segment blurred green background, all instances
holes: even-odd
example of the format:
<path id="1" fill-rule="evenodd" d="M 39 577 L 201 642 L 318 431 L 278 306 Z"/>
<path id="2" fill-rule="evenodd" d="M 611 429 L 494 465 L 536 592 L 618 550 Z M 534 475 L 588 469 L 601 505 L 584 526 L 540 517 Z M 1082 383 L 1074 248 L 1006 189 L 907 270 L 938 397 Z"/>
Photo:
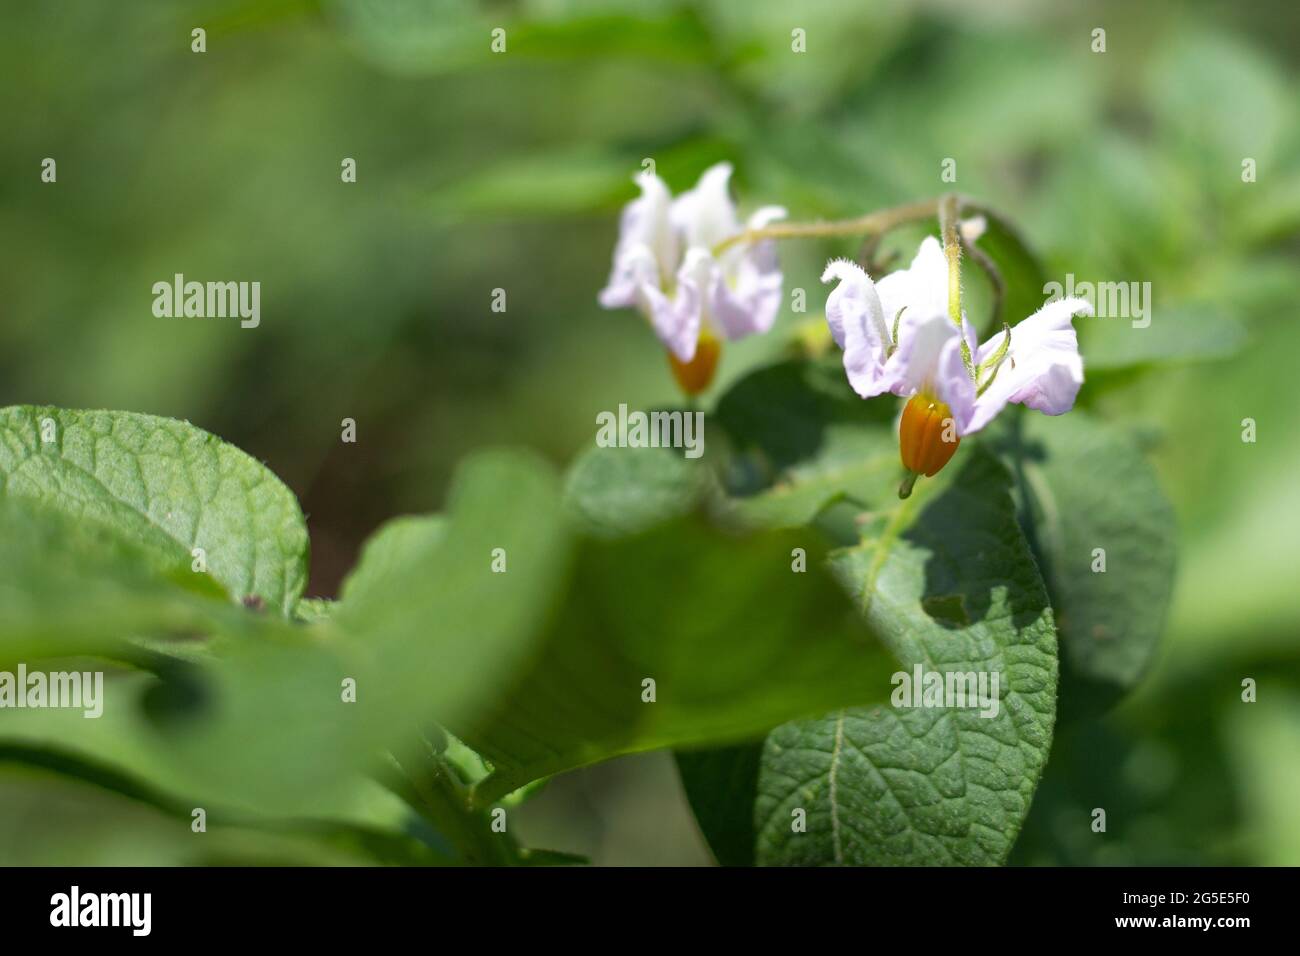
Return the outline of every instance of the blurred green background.
<path id="1" fill-rule="evenodd" d="M 301 497 L 313 540 L 311 595 L 332 596 L 367 534 L 391 515 L 438 509 L 456 459 L 481 444 L 526 443 L 562 463 L 593 440 L 597 411 L 675 399 L 662 351 L 636 315 L 598 310 L 621 207 L 635 193 L 631 178 L 647 156 L 676 191 L 716 160 L 731 160 L 742 213 L 766 202 L 786 205 L 795 219 L 852 215 L 941 192 L 940 162 L 957 160 L 957 188 L 1010 214 L 1045 260 L 1049 277 L 1152 283 L 1151 328 L 1083 327 L 1087 405 L 1142 434 L 1180 519 L 1179 573 L 1167 639 L 1141 690 L 1109 713 L 1064 721 L 1013 863 L 1300 863 L 1300 471 L 1297 292 L 1300 214 L 1300 11 L 1288 0 L 1247 4 L 958 2 L 608 2 L 604 0 L 295 0 L 41 4 L 2 0 L 0 112 L 0 403 L 129 409 L 188 419 L 262 458 Z M 520 812 L 522 841 L 618 864 L 708 863 L 668 755 L 654 753 L 558 778 Z M 116 794 L 0 764 L 0 862 L 187 862 L 187 827 Z M 786 287 L 808 289 L 809 315 L 782 314 L 774 334 L 728 347 L 715 391 L 787 348 L 793 330 L 825 302 L 818 276 L 827 256 L 854 253 L 852 241 L 783 244 Z M 153 317 L 151 285 L 181 272 L 191 279 L 261 281 L 262 323 Z M 1088 829 L 1091 808 L 1107 808 L 1108 833 Z M 357 420 L 358 443 L 339 442 L 341 419 Z M 1257 680 L 1259 704 L 1241 703 L 1241 681 Z M 44 157 L 57 159 L 57 184 L 39 181 Z M 190 52 L 192 28 L 207 29 L 207 53 Z M 357 160 L 357 183 L 340 182 L 342 158 Z M 506 53 L 489 51 L 492 28 L 506 29 Z M 806 30 L 807 53 L 791 52 L 792 29 Z M 1240 440 L 1245 417 L 1257 420 L 1258 441 Z M 1242 182 L 1242 159 L 1256 160 L 1257 182 Z M 1096 27 L 1106 29 L 1106 53 L 1091 52 Z M 495 288 L 506 289 L 507 311 L 490 310 Z"/>

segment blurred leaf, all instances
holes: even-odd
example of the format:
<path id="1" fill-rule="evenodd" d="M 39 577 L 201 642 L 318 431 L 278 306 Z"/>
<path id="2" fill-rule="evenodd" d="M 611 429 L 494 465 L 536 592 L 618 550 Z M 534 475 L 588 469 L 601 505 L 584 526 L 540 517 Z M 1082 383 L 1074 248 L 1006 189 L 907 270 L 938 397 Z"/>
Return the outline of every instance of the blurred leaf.
<path id="1" fill-rule="evenodd" d="M 187 423 L 130 412 L 87 412 L 18 405 L 0 411 L 0 486 L 4 495 L 37 499 L 80 520 L 95 521 L 154 551 L 171 569 L 188 562 L 193 548 L 204 549 L 208 571 L 236 600 L 255 595 L 285 615 L 292 612 L 307 579 L 308 534 L 296 498 L 271 472 L 241 451 Z M 42 441 L 43 422 L 51 428 L 50 441 Z"/>
<path id="2" fill-rule="evenodd" d="M 710 528 L 698 519 L 680 519 L 634 537 L 587 542 L 578 555 L 569 599 L 554 623 L 539 658 L 485 720 L 451 728 L 494 766 L 494 774 L 482 786 L 485 800 L 508 792 L 530 780 L 630 752 L 740 739 L 794 716 L 869 697 L 884 656 L 853 621 L 851 610 L 824 568 L 818 533 L 807 530 L 733 537 Z M 795 548 L 806 551 L 807 573 L 792 573 Z M 655 681 L 655 701 L 643 701 L 646 678 Z"/>
<path id="3" fill-rule="evenodd" d="M 1276 681 L 1260 682 L 1257 703 L 1242 704 L 1225 724 L 1234 744 L 1235 768 L 1244 798 L 1249 836 L 1255 845 L 1256 857 L 1262 865 L 1293 866 L 1300 857 L 1300 820 L 1295 811 L 1295 798 L 1300 782 L 1300 765 L 1293 759 L 1280 759 L 1281 755 L 1300 754 L 1300 696 L 1295 687 L 1285 687 Z"/>
<path id="4" fill-rule="evenodd" d="M 1147 364 L 1216 359 L 1230 356 L 1239 350 L 1245 340 L 1245 328 L 1237 318 L 1223 308 L 1207 304 L 1191 304 L 1165 311 L 1161 309 L 1148 312 L 1149 326 L 1135 326 L 1132 322 L 1144 320 L 1121 317 L 1079 317 L 1075 323 L 1080 332 L 1080 348 L 1087 372 L 1109 371 Z M 1152 303 L 1148 297 L 1145 308 L 1152 309 Z"/>
<path id="5" fill-rule="evenodd" d="M 374 61 L 390 69 L 407 74 L 439 74 L 459 69 L 497 65 L 492 46 L 494 29 L 505 30 L 505 55 L 535 59 L 590 61 L 594 53 L 609 58 L 644 58 L 655 61 L 698 62 L 707 60 L 713 52 L 695 17 L 688 10 L 656 17 L 652 8 L 646 8 L 646 15 L 630 15 L 611 5 L 609 10 L 549 18 L 509 15 L 474 0 L 328 0 L 326 7 L 335 23 Z"/>
<path id="6" fill-rule="evenodd" d="M 828 700 L 860 701 L 865 677 L 884 659 L 875 645 L 858 631 L 850 609 L 823 565 L 825 550 L 820 534 L 809 529 L 735 537 L 711 527 L 701 516 L 683 515 L 697 501 L 703 465 L 657 449 L 602 449 L 577 463 L 568 482 L 569 509 L 597 527 L 598 535 L 580 546 L 566 602 L 551 627 L 537 659 L 487 719 L 450 727 L 493 765 L 494 773 L 482 786 L 483 800 L 504 794 L 533 779 L 622 754 L 663 747 L 744 738 L 794 715 L 825 709 Z M 643 701 L 646 678 L 655 681 L 655 701 Z M 634 492 L 649 488 L 643 500 Z"/>
<path id="7" fill-rule="evenodd" d="M 846 4 L 837 0 L 806 0 L 798 5 L 798 17 L 791 17 L 791 6 L 783 0 L 749 0 L 741 5 L 727 0 L 704 0 L 698 7 L 708 25 L 711 55 L 722 60 L 735 84 L 758 92 L 758 101 L 778 104 L 782 115 L 813 112 L 834 102 L 846 85 L 863 82 L 896 51 L 897 41 L 912 17 L 912 11 L 894 4 Z M 800 30 L 803 52 L 796 52 L 794 29 Z"/>
<path id="8" fill-rule="evenodd" d="M 728 503 L 731 518 L 743 524 L 764 527 L 795 527 L 806 524 L 831 501 L 847 496 L 869 504 L 883 499 L 896 488 L 901 471 L 896 438 L 887 423 L 893 412 L 891 401 L 864 402 L 849 389 L 837 355 L 821 362 L 790 361 L 760 369 L 743 378 L 719 400 L 714 419 L 727 435 L 735 453 L 730 461 L 726 484 L 734 496 Z"/>
<path id="9" fill-rule="evenodd" d="M 269 472 L 235 449 L 183 423 L 124 413 L 10 409 L 4 412 L 0 461 L 6 495 L 0 499 L 0 548 L 12 551 L 1 580 L 4 657 L 37 660 L 79 652 L 124 659 L 154 674 L 107 671 L 101 716 L 87 720 L 79 709 L 12 710 L 0 715 L 0 740 L 94 760 L 142 786 L 175 794 L 202 793 L 216 803 L 282 810 L 317 799 L 367 763 L 382 725 L 367 725 L 341 701 L 341 680 L 365 669 L 348 648 L 320 640 L 320 633 L 230 602 L 209 580 L 217 576 L 238 593 L 262 594 L 286 610 L 295 601 L 305 572 L 305 530 L 294 498 Z M 187 548 L 195 541 L 208 548 L 212 577 L 190 572 Z M 57 427 L 57 441 L 41 442 L 38 434 L 44 419 Z M 107 670 L 102 662 L 75 670 Z"/>
<path id="10" fill-rule="evenodd" d="M 624 157 L 583 148 L 505 159 L 467 177 L 451 182 L 436 190 L 430 199 L 433 211 L 438 214 L 468 217 L 502 216 L 513 220 L 526 216 L 552 217 L 602 210 L 625 198 L 635 167 Z"/>
<path id="11" fill-rule="evenodd" d="M 1044 303 L 1045 271 L 1039 259 L 1030 249 L 1020 231 L 1000 215 L 986 214 L 986 229 L 975 245 L 993 260 L 1001 276 L 1005 291 L 1000 314 L 990 321 L 979 315 L 973 316 L 977 328 L 981 329 L 983 339 L 1001 329 L 1003 323 L 1013 325 L 1037 311 Z M 979 266 L 968 260 L 963 271 L 978 272 Z"/>
<path id="12" fill-rule="evenodd" d="M 320 598 L 302 598 L 295 609 L 295 619 L 304 623 L 311 623 L 322 620 L 326 620 L 331 617 L 337 606 L 337 602 L 330 599 Z"/>
<path id="13" fill-rule="evenodd" d="M 582 454 L 572 465 L 566 478 L 564 494 L 566 509 L 580 526 L 594 535 L 615 537 L 639 532 L 694 511 L 712 486 L 712 475 L 704 459 L 688 459 L 681 448 L 593 447 Z"/>
<path id="14" fill-rule="evenodd" d="M 153 555 L 123 539 L 115 531 L 91 521 L 78 520 L 33 500 L 0 496 L 0 663 L 7 664 L 75 654 L 130 655 L 130 649 L 123 639 L 134 635 L 191 634 L 203 630 L 219 617 L 240 612 L 226 604 L 217 604 L 147 571 Z M 174 572 L 187 584 L 197 578 L 186 569 Z"/>
<path id="15" fill-rule="evenodd" d="M 1137 444 L 1128 436 L 1077 411 L 1055 418 L 1027 412 L 1016 417 L 1020 430 L 1008 429 L 1003 447 L 1019 485 L 1023 522 L 1051 594 L 1068 674 L 1117 692 L 1131 688 L 1148 668 L 1165 626 L 1173 585 L 1177 532 L 1174 513 Z M 1093 569 L 1103 559 L 1102 573 Z"/>
<path id="16" fill-rule="evenodd" d="M 446 517 L 402 518 L 382 528 L 367 546 L 359 566 L 345 585 L 343 602 L 330 623 L 347 636 L 347 642 L 368 657 L 379 682 L 368 690 L 359 687 L 358 706 L 389 729 L 392 739 L 422 731 L 434 718 L 448 725 L 477 711 L 506 688 L 533 653 L 533 646 L 547 626 L 560 584 L 565 580 L 570 544 L 562 518 L 558 482 L 550 465 L 530 452 L 498 450 L 478 453 L 462 462 L 450 493 Z"/>
<path id="17" fill-rule="evenodd" d="M 0 743 L 60 753 L 99 765 L 137 787 L 178 796 L 202 795 L 207 805 L 281 814 L 302 811 L 324 801 L 366 769 L 387 729 L 342 700 L 342 680 L 348 676 L 367 686 L 365 665 L 337 646 L 322 644 L 315 633 L 268 616 L 260 617 L 230 609 L 248 619 L 223 621 L 223 632 L 204 643 L 209 652 L 197 663 L 161 655 L 136 655 L 154 674 L 59 663 L 57 670 L 104 671 L 102 716 L 87 720 L 81 711 L 58 708 L 13 710 L 0 714 Z"/>
<path id="18" fill-rule="evenodd" d="M 1240 162 L 1243 156 L 1255 157 L 1263 166 L 1274 156 L 1287 123 L 1294 120 L 1294 102 L 1287 75 L 1227 31 L 1194 25 L 1169 34 L 1154 52 L 1149 69 L 1151 105 L 1156 122 L 1176 144 L 1186 148 L 1187 161 L 1201 165 L 1209 174 L 1202 178 L 1223 194 L 1240 187 Z"/>
<path id="19" fill-rule="evenodd" d="M 381 65 L 402 73 L 437 73 L 489 60 L 492 26 L 477 0 L 325 0 L 324 9 L 343 34 L 353 40 L 361 51 Z"/>
<path id="20" fill-rule="evenodd" d="M 396 575 L 408 574 L 430 549 L 436 548 L 445 530 L 445 519 L 440 515 L 404 516 L 391 519 L 374 532 L 365 544 L 355 567 L 341 585 L 341 602 L 346 602 L 356 594 L 363 601 L 367 592 L 385 587 L 388 581 Z"/>
<path id="21" fill-rule="evenodd" d="M 762 743 L 756 742 L 708 750 L 677 750 L 675 755 L 680 776 L 696 820 L 719 864 L 726 866 L 753 866 L 755 849 L 754 806 L 758 784 Z"/>
<path id="22" fill-rule="evenodd" d="M 1029 805 L 1051 743 L 1057 687 L 1056 643 L 1050 608 L 1032 557 L 1016 523 L 1008 473 L 988 453 L 978 449 L 948 486 L 922 485 L 863 545 L 835 553 L 836 574 L 853 594 L 868 625 L 910 675 L 916 666 L 944 674 L 973 672 L 999 675 L 999 712 L 987 718 L 974 708 L 858 708 L 780 726 L 768 736 L 762 759 L 755 815 L 759 864 L 991 865 L 1006 859 Z M 806 833 L 792 828 L 797 809 L 806 811 Z"/>
<path id="23" fill-rule="evenodd" d="M 401 830 L 402 817 L 353 812 L 344 807 L 330 808 L 339 818 L 285 820 L 235 819 L 208 812 L 206 832 L 197 836 L 191 829 L 193 803 L 142 801 L 69 776 L 53 774 L 63 770 L 57 762 L 24 762 L 0 768 L 0 818 L 11 826 L 0 825 L 0 865 L 130 866 L 135 865 L 245 866 L 438 865 L 454 861 Z M 0 746 L 0 760 L 10 760 L 9 754 Z M 402 805 L 390 797 L 391 803 L 404 813 Z"/>

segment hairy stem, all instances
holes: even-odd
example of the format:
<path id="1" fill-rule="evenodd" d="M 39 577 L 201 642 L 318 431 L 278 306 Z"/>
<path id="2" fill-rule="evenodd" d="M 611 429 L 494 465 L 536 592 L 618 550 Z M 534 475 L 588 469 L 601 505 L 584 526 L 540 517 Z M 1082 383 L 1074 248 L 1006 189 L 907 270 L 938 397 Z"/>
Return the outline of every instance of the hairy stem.
<path id="1" fill-rule="evenodd" d="M 960 235 L 960 219 L 962 200 L 957 193 L 948 193 L 939 200 L 938 213 L 944 252 L 948 265 L 948 306 L 949 316 L 960 333 L 961 356 L 965 367 L 973 382 L 977 379 L 974 361 L 962 322 L 961 297 L 961 257 L 962 243 Z"/>
<path id="2" fill-rule="evenodd" d="M 959 221 L 961 204 L 960 197 L 954 193 L 948 193 L 939 200 L 938 211 L 944 252 L 948 263 L 948 282 L 949 286 L 948 303 L 949 315 L 957 326 L 961 327 L 961 282 L 960 278 L 962 245 L 960 237 Z"/>
<path id="3" fill-rule="evenodd" d="M 387 764 L 377 776 L 380 782 L 403 799 L 430 824 L 435 831 L 449 841 L 462 859 L 476 864 L 499 865 L 512 861 L 511 841 L 491 832 L 487 818 L 482 812 L 471 807 L 467 795 L 442 762 L 432 754 L 419 755 L 418 750 L 415 755 L 404 753 L 402 761 L 394 754 L 387 755 Z"/>
<path id="4" fill-rule="evenodd" d="M 882 234 L 900 225 L 935 216 L 940 200 L 924 200 L 904 204 L 850 219 L 805 223 L 787 222 L 777 223 L 758 229 L 746 230 L 722 241 L 713 247 L 713 255 L 719 255 L 734 245 L 769 239 L 866 235 Z"/>

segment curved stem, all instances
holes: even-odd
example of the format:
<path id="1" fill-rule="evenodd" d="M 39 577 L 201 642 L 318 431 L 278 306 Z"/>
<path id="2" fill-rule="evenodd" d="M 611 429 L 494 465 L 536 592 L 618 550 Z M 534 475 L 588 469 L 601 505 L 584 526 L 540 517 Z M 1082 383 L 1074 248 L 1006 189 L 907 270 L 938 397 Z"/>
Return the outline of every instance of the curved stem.
<path id="1" fill-rule="evenodd" d="M 768 239 L 844 236 L 884 233 L 902 224 L 935 216 L 941 200 L 923 200 L 881 210 L 853 219 L 805 223 L 785 222 L 741 232 L 724 240 L 713 247 L 713 255 L 718 256 L 734 245 Z"/>
<path id="2" fill-rule="evenodd" d="M 961 241 L 965 251 L 981 268 L 985 273 L 989 281 L 992 293 L 992 321 L 989 329 L 994 329 L 1001 320 L 1003 304 L 1005 297 L 1005 282 L 999 269 L 994 261 L 985 252 L 972 242 L 968 242 L 963 235 Z"/>

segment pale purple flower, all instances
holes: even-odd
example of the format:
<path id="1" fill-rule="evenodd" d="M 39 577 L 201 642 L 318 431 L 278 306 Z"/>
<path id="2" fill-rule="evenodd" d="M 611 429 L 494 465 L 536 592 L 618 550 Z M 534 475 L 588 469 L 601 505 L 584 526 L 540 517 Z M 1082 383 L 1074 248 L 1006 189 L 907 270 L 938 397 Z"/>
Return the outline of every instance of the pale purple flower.
<path id="1" fill-rule="evenodd" d="M 1084 375 L 1072 321 L 1076 314 L 1091 314 L 1092 307 L 1085 299 L 1069 298 L 1050 302 L 1006 332 L 998 331 L 981 345 L 964 317 L 960 331 L 948 313 L 948 263 L 937 239 L 927 237 L 909 267 L 892 273 L 875 283 L 857 263 L 837 259 L 827 265 L 822 282 L 839 281 L 827 299 L 826 315 L 834 340 L 844 351 L 843 363 L 851 385 L 864 399 L 887 392 L 904 397 L 923 394 L 949 408 L 957 436 L 969 435 L 985 427 L 1008 403 L 1020 403 L 1054 416 L 1072 409 Z M 963 353 L 963 340 L 968 348 L 969 364 Z"/>
<path id="2" fill-rule="evenodd" d="M 707 332 L 732 340 L 770 329 L 780 308 L 782 281 L 773 240 L 733 245 L 716 257 L 712 251 L 717 244 L 747 229 L 759 229 L 785 216 L 783 207 L 762 207 L 742 225 L 729 193 L 730 163 L 718 163 L 704 172 L 695 188 L 674 199 L 662 179 L 647 170 L 636 178 L 642 194 L 624 208 L 609 281 L 598 297 L 605 308 L 636 307 L 647 317 L 661 341 L 682 363 L 692 360 L 701 334 Z"/>

